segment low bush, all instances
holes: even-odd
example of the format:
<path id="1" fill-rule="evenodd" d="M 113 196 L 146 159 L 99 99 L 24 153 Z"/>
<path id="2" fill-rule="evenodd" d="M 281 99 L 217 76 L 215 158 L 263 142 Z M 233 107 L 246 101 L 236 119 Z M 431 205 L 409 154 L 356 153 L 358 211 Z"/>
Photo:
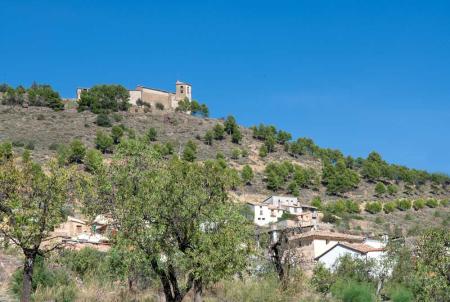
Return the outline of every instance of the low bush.
<path id="1" fill-rule="evenodd" d="M 384 212 L 387 214 L 394 212 L 395 208 L 396 208 L 396 204 L 393 202 L 388 202 L 384 204 L 383 207 Z"/>
<path id="2" fill-rule="evenodd" d="M 71 284 L 71 280 L 65 270 L 61 269 L 49 269 L 44 258 L 39 255 L 36 259 L 34 269 L 32 284 L 32 291 L 35 292 L 37 288 L 56 288 L 61 286 L 65 286 Z M 13 275 L 11 282 L 11 288 L 12 292 L 18 296 L 20 296 L 22 291 L 23 273 L 23 269 L 18 269 Z M 71 301 L 70 299 L 65 301 Z"/>
<path id="3" fill-rule="evenodd" d="M 163 104 L 158 102 L 159 103 L 156 103 L 155 107 L 159 110 L 164 110 L 164 108 L 165 108 Z"/>
<path id="4" fill-rule="evenodd" d="M 332 295 L 341 301 L 346 302 L 375 302 L 376 300 L 375 291 L 372 285 L 368 283 L 362 282 L 358 282 L 351 280 L 339 280 L 331 287 Z"/>
<path id="5" fill-rule="evenodd" d="M 75 139 L 77 140 L 73 140 L 70 144 L 70 155 L 69 153 L 68 159 L 69 163 L 82 163 L 86 154 L 86 148 L 84 144 L 79 140 Z"/>
<path id="6" fill-rule="evenodd" d="M 98 131 L 96 135 L 95 144 L 96 144 L 96 148 L 102 152 L 103 153 L 107 153 L 112 151 L 113 142 L 113 138 L 109 135 L 101 131 Z"/>
<path id="7" fill-rule="evenodd" d="M 116 113 L 114 113 L 113 112 L 112 117 L 115 122 L 119 122 L 123 120 L 123 118 L 120 114 Z"/>
<path id="8" fill-rule="evenodd" d="M 425 206 L 425 201 L 421 199 L 417 199 L 419 200 L 415 200 L 413 204 L 413 207 L 416 211 L 424 208 Z"/>
<path id="9" fill-rule="evenodd" d="M 382 211 L 382 204 L 379 202 L 368 202 L 367 204 L 366 202 L 365 210 L 370 213 L 373 214 L 374 214 L 378 213 Z"/>
<path id="10" fill-rule="evenodd" d="M 34 141 L 30 141 L 25 145 L 25 149 L 30 150 L 34 150 L 35 148 L 35 143 Z"/>
<path id="11" fill-rule="evenodd" d="M 93 149 L 89 149 L 86 153 L 85 159 L 84 162 L 86 170 L 90 172 L 97 172 L 102 168 L 103 164 L 103 157 L 99 150 Z"/>
<path id="12" fill-rule="evenodd" d="M 436 208 L 439 204 L 438 200 L 434 199 L 427 199 L 426 201 L 426 205 L 431 208 Z"/>
<path id="13" fill-rule="evenodd" d="M 12 146 L 15 147 L 24 147 L 26 143 L 27 142 L 25 142 L 21 140 L 16 140 L 12 142 Z"/>
<path id="14" fill-rule="evenodd" d="M 151 128 L 147 131 L 146 136 L 147 140 L 151 142 L 153 142 L 157 140 L 157 132 L 155 128 Z"/>
<path id="15" fill-rule="evenodd" d="M 440 199 L 440 204 L 441 206 L 446 207 L 450 204 L 450 200 L 446 199 L 442 199 L 441 201 Z"/>
<path id="16" fill-rule="evenodd" d="M 402 210 L 400 211 L 405 211 L 411 209 L 412 205 L 412 202 L 410 200 L 404 199 L 400 199 L 396 201 L 396 205 L 397 209 Z"/>
<path id="17" fill-rule="evenodd" d="M 112 125 L 111 120 L 110 120 L 108 115 L 104 113 L 101 113 L 97 115 L 96 123 L 98 126 L 105 127 L 111 127 Z"/>

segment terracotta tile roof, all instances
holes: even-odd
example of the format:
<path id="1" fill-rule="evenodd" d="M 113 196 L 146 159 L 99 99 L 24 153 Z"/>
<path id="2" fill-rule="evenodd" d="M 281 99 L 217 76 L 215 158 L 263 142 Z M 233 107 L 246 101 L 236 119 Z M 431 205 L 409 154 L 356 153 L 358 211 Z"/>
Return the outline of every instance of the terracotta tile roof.
<path id="1" fill-rule="evenodd" d="M 310 238 L 315 239 L 327 239 L 337 241 L 348 241 L 363 242 L 364 238 L 365 237 L 353 235 L 341 233 L 319 230 L 311 230 L 311 231 L 292 236 L 288 238 L 289 240 L 304 239 Z"/>
<path id="2" fill-rule="evenodd" d="M 339 244 L 345 247 L 347 247 L 354 250 L 362 253 L 365 254 L 369 252 L 384 251 L 384 248 L 377 248 L 370 246 L 366 244 L 354 244 L 343 242 L 339 242 Z"/>
<path id="3" fill-rule="evenodd" d="M 335 247 L 340 246 L 350 249 L 364 255 L 370 252 L 373 252 L 384 251 L 384 248 L 377 248 L 370 246 L 366 244 L 353 244 L 345 242 L 338 242 L 330 248 L 315 258 L 315 260 L 317 260 L 335 248 Z"/>

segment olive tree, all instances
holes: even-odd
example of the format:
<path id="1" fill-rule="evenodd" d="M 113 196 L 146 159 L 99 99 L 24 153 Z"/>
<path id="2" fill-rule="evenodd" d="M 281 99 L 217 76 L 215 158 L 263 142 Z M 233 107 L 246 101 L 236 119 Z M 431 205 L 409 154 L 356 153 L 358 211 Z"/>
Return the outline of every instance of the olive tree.
<path id="1" fill-rule="evenodd" d="M 152 147 L 136 140 L 129 140 L 120 144 L 110 165 L 104 176 L 98 178 L 95 187 L 101 191 L 96 201 L 89 201 L 87 205 L 97 213 L 109 212 L 117 224 L 118 236 L 126 238 L 132 250 L 136 250 L 145 255 L 146 262 L 160 280 L 167 301 L 181 301 L 189 290 L 195 289 L 196 301 L 200 301 L 203 288 L 208 284 L 233 275 L 245 269 L 247 257 L 251 247 L 250 227 L 247 220 L 240 214 L 239 207 L 230 201 L 227 192 L 233 181 L 233 173 L 215 162 L 193 163 L 174 158 L 168 161 L 161 161 Z"/>
<path id="2" fill-rule="evenodd" d="M 40 255 L 44 255 L 58 246 L 53 240 L 51 233 L 55 227 L 65 220 L 64 209 L 69 196 L 67 191 L 70 169 L 58 167 L 55 162 L 51 162 L 49 166 L 44 168 L 30 161 L 28 156 L 21 161 L 13 158 L 0 162 L 0 234 L 19 248 L 24 255 L 23 284 L 21 301 L 30 301 L 31 296 L 33 273 L 36 257 Z"/>

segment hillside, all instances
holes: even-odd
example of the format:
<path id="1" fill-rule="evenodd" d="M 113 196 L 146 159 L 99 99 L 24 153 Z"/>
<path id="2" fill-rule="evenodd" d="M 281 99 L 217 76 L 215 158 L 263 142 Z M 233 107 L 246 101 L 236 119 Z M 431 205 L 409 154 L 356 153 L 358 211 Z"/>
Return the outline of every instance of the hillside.
<path id="1" fill-rule="evenodd" d="M 214 159 L 218 153 L 222 153 L 231 166 L 240 171 L 246 163 L 254 170 L 255 177 L 251 185 L 240 188 L 236 193 L 237 197 L 243 201 L 259 201 L 267 195 L 275 194 L 289 194 L 286 186 L 274 191 L 268 189 L 264 179 L 264 170 L 267 164 L 274 162 L 288 161 L 299 166 L 313 169 L 321 175 L 322 167 L 321 159 L 308 155 L 294 157 L 287 153 L 281 145 L 277 145 L 274 152 L 263 158 L 259 154 L 259 148 L 263 143 L 259 140 L 253 138 L 251 129 L 240 127 L 243 137 L 240 144 L 233 144 L 228 135 L 222 140 L 216 140 L 209 146 L 203 140 L 206 131 L 210 130 L 218 123 L 223 123 L 223 120 L 208 118 L 200 118 L 182 113 L 155 110 L 149 113 L 139 112 L 119 112 L 120 120 L 114 124 L 123 124 L 127 128 L 135 130 L 137 135 L 142 135 L 150 128 L 155 128 L 157 132 L 157 143 L 171 142 L 175 146 L 175 151 L 180 153 L 184 145 L 190 140 L 194 141 L 198 147 L 197 160 Z M 42 162 L 56 155 L 57 144 L 67 144 L 76 139 L 81 139 L 87 146 L 95 148 L 94 140 L 98 130 L 109 132 L 110 128 L 96 126 L 96 115 L 86 111 L 79 113 L 73 110 L 68 110 L 56 112 L 49 108 L 39 107 L 22 108 L 18 106 L 0 106 L 0 140 L 13 142 L 15 149 L 20 150 L 27 147 L 33 150 L 34 159 Z M 310 201 L 316 196 L 320 196 L 322 200 L 332 200 L 342 198 L 347 198 L 359 201 L 386 200 L 397 198 L 448 198 L 450 194 L 448 184 L 437 185 L 427 182 L 420 186 L 410 186 L 401 181 L 397 181 L 398 190 L 397 194 L 380 196 L 375 193 L 375 183 L 366 181 L 363 177 L 356 188 L 342 194 L 327 194 L 326 188 L 322 184 L 314 188 L 304 188 L 300 190 L 300 198 L 306 202 Z M 233 149 L 248 150 L 248 156 L 232 159 Z"/>

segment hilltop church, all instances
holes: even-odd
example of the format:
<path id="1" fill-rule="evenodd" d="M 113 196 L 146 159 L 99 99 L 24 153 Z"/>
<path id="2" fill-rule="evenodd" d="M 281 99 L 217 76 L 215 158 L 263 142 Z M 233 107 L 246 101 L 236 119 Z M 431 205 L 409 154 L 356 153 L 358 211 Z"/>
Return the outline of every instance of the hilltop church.
<path id="1" fill-rule="evenodd" d="M 192 101 L 192 87 L 190 84 L 179 81 L 176 81 L 176 88 L 175 92 L 171 92 L 163 90 L 152 88 L 142 86 L 138 85 L 135 90 L 129 90 L 130 99 L 129 100 L 132 105 L 136 106 L 136 104 L 139 99 L 144 103 L 151 105 L 153 108 L 158 103 L 162 104 L 166 109 L 175 109 L 178 107 L 178 103 L 186 98 L 190 101 Z M 77 100 L 80 100 L 82 92 L 90 90 L 87 88 L 77 88 Z"/>

